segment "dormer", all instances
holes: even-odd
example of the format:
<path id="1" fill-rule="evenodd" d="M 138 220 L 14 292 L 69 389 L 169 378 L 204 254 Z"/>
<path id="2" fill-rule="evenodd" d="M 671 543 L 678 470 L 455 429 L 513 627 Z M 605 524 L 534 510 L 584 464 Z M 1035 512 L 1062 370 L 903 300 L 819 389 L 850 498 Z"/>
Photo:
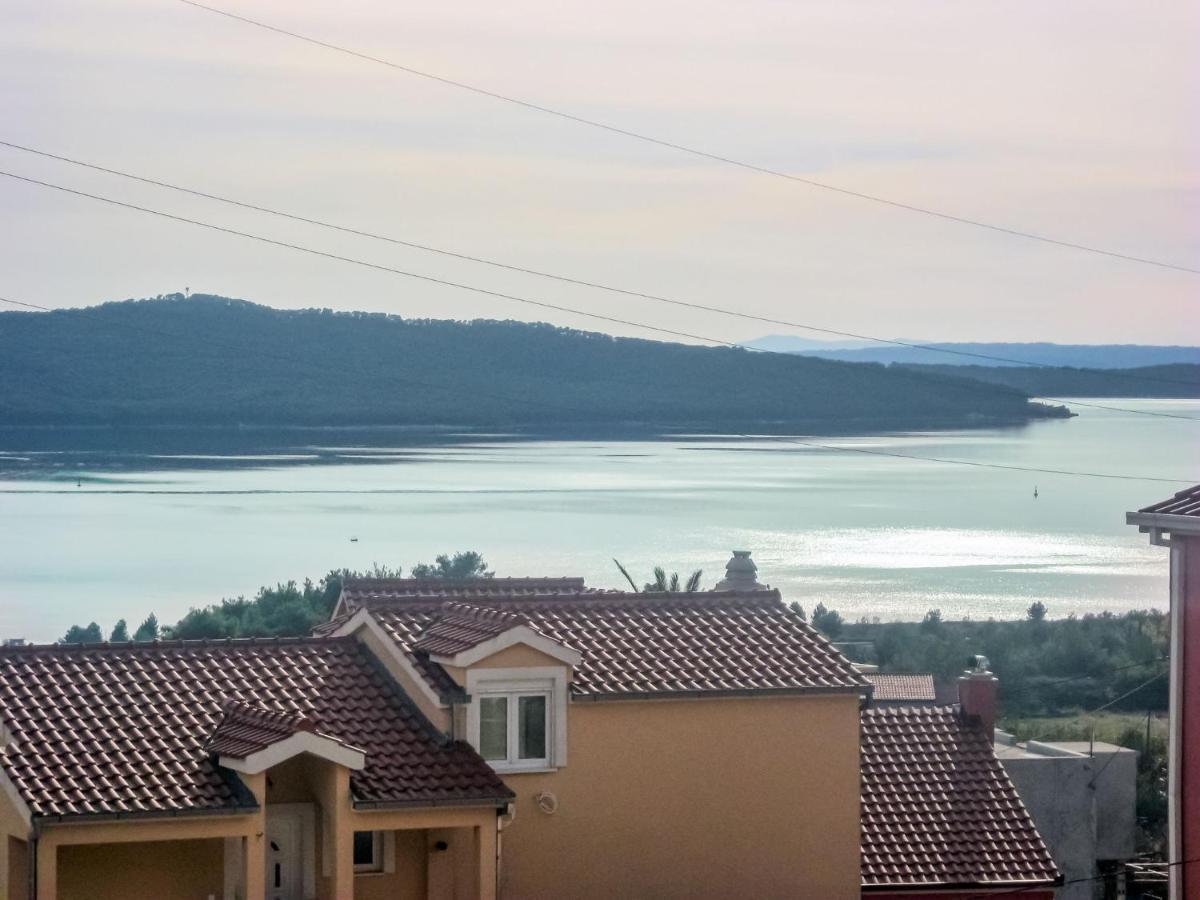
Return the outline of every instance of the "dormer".
<path id="1" fill-rule="evenodd" d="M 494 608 L 449 601 L 413 644 L 413 651 L 440 665 L 468 694 L 460 727 L 467 740 L 496 771 L 506 773 L 553 770 L 566 765 L 567 701 L 572 672 L 582 659 L 578 651 L 545 635 L 522 616 Z"/>

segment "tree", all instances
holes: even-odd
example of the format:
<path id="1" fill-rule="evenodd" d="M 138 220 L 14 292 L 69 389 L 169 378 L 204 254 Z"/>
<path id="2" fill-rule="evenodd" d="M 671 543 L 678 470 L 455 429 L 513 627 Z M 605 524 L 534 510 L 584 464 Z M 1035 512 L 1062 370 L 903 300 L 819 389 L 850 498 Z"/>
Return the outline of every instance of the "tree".
<path id="1" fill-rule="evenodd" d="M 126 620 L 122 617 L 116 624 L 112 630 L 109 638 L 110 642 L 128 642 L 130 638 Z"/>
<path id="2" fill-rule="evenodd" d="M 821 601 L 813 610 L 811 621 L 812 625 L 831 639 L 836 639 L 841 633 L 844 623 L 843 618 L 837 611 L 828 609 Z"/>
<path id="3" fill-rule="evenodd" d="M 942 625 L 943 621 L 941 610 L 936 608 L 928 610 L 923 619 L 921 625 L 922 630 L 928 632 L 935 632 L 939 631 Z"/>
<path id="4" fill-rule="evenodd" d="M 480 554 L 473 551 L 458 552 L 451 557 L 445 554 L 437 556 L 434 564 L 420 563 L 412 568 L 412 577 L 420 579 L 455 578 L 490 578 L 495 574 L 490 570 Z"/>
<path id="5" fill-rule="evenodd" d="M 798 601 L 793 601 L 789 606 L 790 610 L 801 619 L 807 621 L 807 616 L 803 607 Z"/>
<path id="6" fill-rule="evenodd" d="M 1029 607 L 1027 611 L 1027 617 L 1029 621 L 1036 622 L 1043 622 L 1047 613 L 1047 607 L 1040 601 L 1034 601 Z"/>
<path id="7" fill-rule="evenodd" d="M 160 636 L 160 630 L 158 620 L 154 613 L 150 613 L 134 632 L 133 640 L 138 641 L 151 641 L 158 640 Z"/>
<path id="8" fill-rule="evenodd" d="M 62 639 L 61 643 L 99 643 L 103 641 L 103 634 L 98 624 L 93 621 L 85 627 L 77 626 L 72 626 L 66 633 Z"/>
<path id="9" fill-rule="evenodd" d="M 656 566 L 653 570 L 653 580 L 644 584 L 640 591 L 648 593 L 678 592 L 693 593 L 699 591 L 702 575 L 702 570 L 694 570 L 682 587 L 679 572 L 672 572 L 669 576 L 663 566 Z M 639 588 L 630 574 L 620 561 L 614 559 L 613 561 L 629 584 L 634 592 L 639 592 Z"/>

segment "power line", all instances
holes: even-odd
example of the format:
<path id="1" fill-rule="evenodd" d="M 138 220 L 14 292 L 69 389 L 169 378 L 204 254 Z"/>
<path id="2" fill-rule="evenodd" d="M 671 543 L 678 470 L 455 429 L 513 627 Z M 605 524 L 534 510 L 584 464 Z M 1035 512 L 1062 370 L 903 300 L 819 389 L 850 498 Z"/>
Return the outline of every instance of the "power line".
<path id="1" fill-rule="evenodd" d="M 520 107 L 698 157 L 762 174 L 781 178 L 823 190 L 939 219 L 1011 236 L 1151 266 L 1200 275 L 1200 269 L 1055 238 L 1032 232 L 948 213 L 804 177 L 670 141 L 494 91 L 358 51 L 192 0 L 177 0 L 183 4 L 290 38 L 462 90 Z"/>
<path id="2" fill-rule="evenodd" d="M 1065 368 L 1051 364 L 855 333 L 770 317 L 615 286 L 599 282 L 522 266 L 321 220 L 252 203 L 54 153 L 0 139 L 1 146 L 95 171 L 205 199 L 314 226 L 519 273 L 642 299 L 769 324 L 777 325 L 846 338 L 852 338 L 876 343 L 975 359 L 1048 369 Z M 1195 382 L 1096 369 L 1089 372 L 1107 377 L 1126 380 L 1195 386 Z"/>
<path id="3" fill-rule="evenodd" d="M 0 170 L 0 176 L 127 209 L 275 246 L 426 282 L 565 313 L 727 347 L 794 358 L 792 354 L 758 348 L 747 348 L 734 342 L 606 315 L 436 277 L 275 239 L 114 199 L 49 182 Z M 1153 417 L 1198 421 L 1197 417 L 1147 410 L 1137 410 L 1089 403 L 1084 401 L 1070 401 L 1078 405 Z M 919 372 L 900 367 L 888 369 L 896 376 L 923 379 Z M 1066 400 L 1050 397 L 1037 398 L 1065 404 Z"/>
<path id="4" fill-rule="evenodd" d="M 1001 699 L 1011 696 L 1036 691 L 1041 691 L 1058 685 L 1115 673 L 1168 661 L 1169 657 L 1162 656 L 1100 671 L 1081 674 L 1012 690 L 1005 688 Z"/>
<path id="5" fill-rule="evenodd" d="M 965 900 L 989 900 L 993 897 L 1026 892 L 1038 889 L 1026 884 L 1003 890 L 991 890 L 973 895 Z M 1100 875 L 1077 878 L 1061 881 L 1054 887 L 1063 887 L 1075 884 L 1089 883 L 1103 880 L 1114 877 L 1110 874 L 1100 874 Z M 1156 864 L 1168 869 L 1200 863 L 1200 857 Z"/>
<path id="6" fill-rule="evenodd" d="M 953 458 L 937 457 L 831 444 L 816 441 L 770 435 L 758 435 L 736 432 L 729 436 L 750 440 L 762 440 L 787 443 L 835 452 L 848 452 L 915 461 L 1042 474 L 1178 484 L 1192 484 L 1200 479 L 1173 479 L 1151 476 L 1026 467 Z M 318 493 L 325 494 L 386 493 L 387 491 L 316 490 L 304 491 L 248 489 L 244 491 L 209 491 L 205 490 L 187 491 L 135 491 L 141 493 L 187 493 L 191 494 L 222 493 L 270 494 L 279 493 Z M 63 312 L 50 307 L 0 296 L 0 302 L 48 313 Z M 485 393 L 480 395 L 507 402 L 524 403 L 528 399 L 493 393 Z M 405 380 L 409 384 L 429 387 L 452 392 L 454 387 Z M 256 348 L 242 347 L 242 351 L 252 349 L 255 354 L 262 356 L 272 356 Z M 159 332 L 177 338 L 188 338 L 189 336 Z M 296 360 L 290 357 L 276 356 L 293 364 Z M 112 491 L 112 493 L 129 493 L 132 491 Z M 40 491 L 18 491 L 22 493 L 35 493 Z M 86 311 L 77 310 L 73 312 L 86 314 Z"/>

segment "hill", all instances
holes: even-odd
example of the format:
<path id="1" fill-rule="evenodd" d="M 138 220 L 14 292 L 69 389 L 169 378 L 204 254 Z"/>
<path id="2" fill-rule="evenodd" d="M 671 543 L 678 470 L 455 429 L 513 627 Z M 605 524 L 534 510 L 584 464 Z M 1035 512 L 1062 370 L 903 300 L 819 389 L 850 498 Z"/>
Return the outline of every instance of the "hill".
<path id="1" fill-rule="evenodd" d="M 1020 391 L 956 377 L 725 348 L 709 348 L 625 338 L 511 321 L 409 320 L 387 315 L 323 310 L 280 310 L 219 296 L 171 296 L 48 313 L 0 312 L 0 423 L 11 425 L 433 425 L 526 427 L 552 429 L 635 427 L 656 429 L 703 428 L 726 432 L 754 429 L 841 430 L 982 425 L 1067 415 L 1066 410 L 1030 403 Z"/>
<path id="2" fill-rule="evenodd" d="M 1002 366 L 967 366 L 935 365 L 902 367 L 931 374 L 952 374 L 1010 387 L 1035 396 L 1175 398 L 1200 398 L 1200 364 L 1174 364 L 1125 369 L 1041 368 Z"/>
<path id="3" fill-rule="evenodd" d="M 1074 367 L 1098 369 L 1114 368 L 1118 369 L 1178 364 L 1200 365 L 1200 347 L 1139 345 L 1080 345 L 1045 343 L 960 343 L 905 340 L 929 347 L 1019 360 L 1034 366 Z M 897 363 L 946 366 L 993 365 L 990 361 L 916 348 L 860 342 L 823 342 L 786 335 L 770 335 L 747 343 L 747 347 L 802 354 L 811 357 L 850 362 Z M 1013 364 L 996 362 L 996 367 Z"/>

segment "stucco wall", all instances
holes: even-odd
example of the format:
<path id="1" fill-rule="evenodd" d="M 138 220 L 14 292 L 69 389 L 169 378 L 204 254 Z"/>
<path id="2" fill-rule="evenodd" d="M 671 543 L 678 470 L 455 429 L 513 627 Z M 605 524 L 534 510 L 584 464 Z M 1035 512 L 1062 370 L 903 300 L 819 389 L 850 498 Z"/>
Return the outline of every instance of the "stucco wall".
<path id="1" fill-rule="evenodd" d="M 506 782 L 518 794 L 516 818 L 502 834 L 501 895 L 506 900 L 553 897 L 589 898 L 806 897 L 841 900 L 859 897 L 859 714 L 857 697 L 844 695 L 756 699 L 584 702 L 570 704 L 570 765 L 553 773 L 504 775 Z M 554 816 L 540 811 L 532 796 L 542 790 L 554 792 L 560 805 Z"/>
<path id="2" fill-rule="evenodd" d="M 28 876 L 29 866 L 27 838 L 29 834 L 29 827 L 15 803 L 15 791 L 4 773 L 0 772 L 0 816 L 0 889 L 7 900 L 25 900 L 28 892 Z"/>
<path id="3" fill-rule="evenodd" d="M 426 862 L 427 858 L 426 831 L 393 831 L 395 859 L 395 870 L 389 873 L 359 874 L 354 877 L 354 900 L 426 900 Z"/>
<path id="4" fill-rule="evenodd" d="M 59 900 L 129 900 L 133 896 L 158 900 L 207 900 L 211 896 L 221 897 L 223 889 L 223 847 L 221 839 L 206 839 L 117 844 L 94 844 L 66 846 L 59 849 Z"/>

